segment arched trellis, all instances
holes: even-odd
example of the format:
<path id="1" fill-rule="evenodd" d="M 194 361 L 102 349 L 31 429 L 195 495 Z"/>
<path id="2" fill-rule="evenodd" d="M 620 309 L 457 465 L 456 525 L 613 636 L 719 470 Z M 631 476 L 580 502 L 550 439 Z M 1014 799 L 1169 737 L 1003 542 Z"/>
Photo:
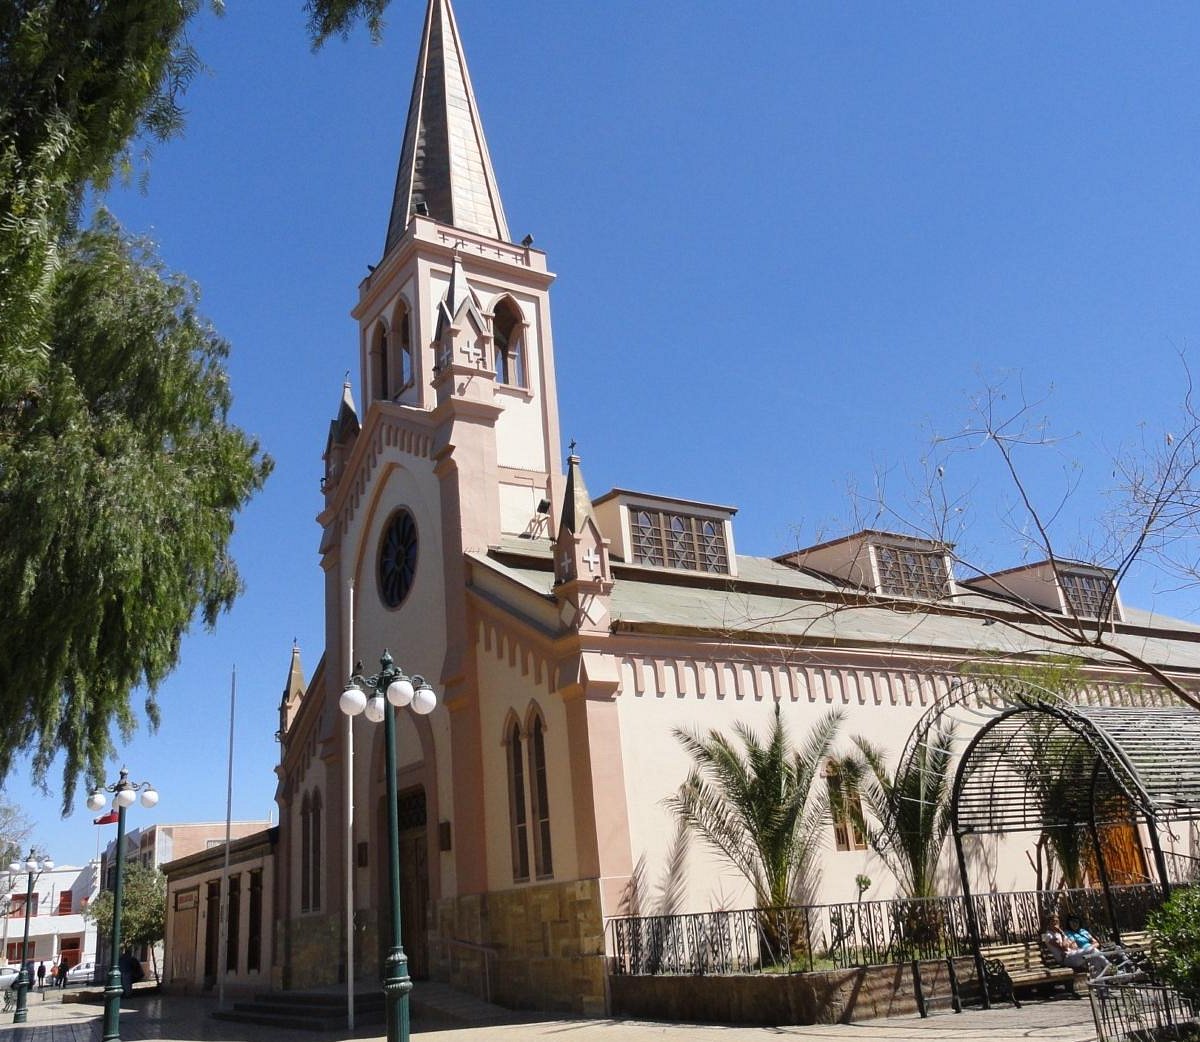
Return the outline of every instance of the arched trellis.
<path id="1" fill-rule="evenodd" d="M 914 728 L 902 754 L 898 771 L 920 770 L 923 752 L 947 723 L 957 724 L 960 752 L 951 792 L 952 833 L 956 849 L 970 935 L 977 957 L 982 943 L 962 842 L 966 835 L 995 835 L 1050 828 L 1085 830 L 1090 837 L 1112 927 L 1119 938 L 1119 921 L 1114 907 L 1100 830 L 1104 825 L 1130 821 L 1131 814 L 1144 819 L 1163 895 L 1169 892 L 1170 881 L 1158 829 L 1171 821 L 1200 820 L 1200 713 L 1173 700 L 1168 693 L 1139 689 L 1136 706 L 1122 703 L 1129 693 L 1089 689 L 1063 694 L 1018 677 L 981 675 L 961 679 L 938 698 Z M 883 822 L 885 835 L 895 822 Z"/>

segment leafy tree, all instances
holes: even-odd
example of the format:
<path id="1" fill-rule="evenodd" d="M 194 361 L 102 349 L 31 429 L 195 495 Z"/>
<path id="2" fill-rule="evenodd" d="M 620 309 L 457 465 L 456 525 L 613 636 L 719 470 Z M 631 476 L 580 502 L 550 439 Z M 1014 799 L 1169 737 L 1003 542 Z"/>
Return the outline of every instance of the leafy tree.
<path id="1" fill-rule="evenodd" d="M 843 717 L 839 711 L 831 711 L 818 720 L 799 749 L 794 749 L 785 730 L 778 701 L 770 727 L 763 741 L 744 722 L 735 724 L 736 741 L 714 729 L 705 735 L 676 728 L 674 734 L 692 758 L 693 768 L 676 795 L 667 800 L 667 806 L 692 830 L 729 861 L 751 884 L 758 909 L 782 909 L 810 902 L 818 880 L 818 855 L 829 818 L 828 793 L 821 774 Z M 795 924 L 764 915 L 760 928 L 776 952 L 796 950 Z"/>
<path id="2" fill-rule="evenodd" d="M 149 245 L 126 236 L 103 212 L 82 230 L 78 219 L 89 190 L 104 187 L 115 173 L 129 168 L 134 142 L 168 138 L 183 124 L 177 99 L 200 64 L 185 35 L 200 0 L 18 0 L 0 6 L 0 531 L 0 595 L 5 605 L 5 625 L 0 632 L 0 777 L 6 776 L 17 753 L 32 752 L 35 778 L 42 781 L 54 756 L 63 752 L 63 807 L 69 808 L 80 773 L 101 774 L 114 726 L 128 734 L 134 723 L 129 693 L 140 685 L 147 690 L 146 716 L 156 724 L 155 688 L 176 663 L 181 635 L 199 612 L 210 626 L 239 591 L 238 573 L 227 551 L 235 513 L 264 481 L 271 465 L 253 440 L 228 422 L 230 396 L 223 362 L 228 348 L 198 313 L 196 288 L 164 270 Z"/>
<path id="3" fill-rule="evenodd" d="M 1166 903 L 1149 916 L 1148 925 L 1153 944 L 1155 968 L 1182 993 L 1194 1002 L 1200 1001 L 1200 887 L 1190 886 L 1176 889 Z"/>
<path id="4" fill-rule="evenodd" d="M 925 744 L 918 747 L 912 759 L 891 772 L 881 749 L 860 735 L 852 739 L 857 751 L 839 763 L 842 797 L 857 794 L 858 799 L 848 798 L 845 803 L 851 819 L 898 882 L 904 897 L 929 898 L 938 895 L 937 874 L 940 858 L 951 826 L 950 807 L 954 734 L 952 726 L 938 729 Z M 863 804 L 873 820 L 867 820 Z"/>
<path id="5" fill-rule="evenodd" d="M 123 943 L 130 946 L 154 946 L 165 938 L 166 905 L 166 878 L 159 869 L 139 864 L 127 863 L 124 868 L 121 928 Z M 105 890 L 98 895 L 84 911 L 84 916 L 96 923 L 99 934 L 112 937 L 114 898 L 113 892 Z"/>
<path id="6" fill-rule="evenodd" d="M 0 799 L 0 868 L 6 866 L 25 853 L 27 840 L 32 831 L 32 824 L 18 806 Z"/>

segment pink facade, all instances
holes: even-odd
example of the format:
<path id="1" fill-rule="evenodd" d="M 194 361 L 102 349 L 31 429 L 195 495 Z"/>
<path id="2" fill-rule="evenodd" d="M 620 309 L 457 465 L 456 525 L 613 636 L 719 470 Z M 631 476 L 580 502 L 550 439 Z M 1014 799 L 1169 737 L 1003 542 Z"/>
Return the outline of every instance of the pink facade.
<path id="1" fill-rule="evenodd" d="M 294 660 L 281 707 L 280 820 L 274 877 L 275 985 L 297 988 L 333 983 L 345 962 L 348 891 L 351 895 L 356 975 L 376 981 L 384 938 L 387 862 L 381 727 L 340 714 L 337 700 L 356 661 L 370 670 L 386 648 L 406 670 L 428 676 L 442 701 L 431 717 L 399 714 L 403 904 L 411 972 L 476 988 L 487 959 L 495 998 L 515 1006 L 604 1011 L 604 921 L 630 907 L 632 879 L 659 879 L 676 826 L 662 803 L 685 779 L 689 765 L 673 730 L 762 726 L 778 702 L 797 737 L 831 706 L 842 710 L 845 730 L 897 751 L 923 711 L 956 680 L 961 664 L 998 650 L 1019 658 L 1044 651 L 1040 641 L 967 626 L 944 596 L 963 594 L 920 542 L 876 532 L 776 560 L 736 555 L 734 509 L 623 489 L 591 500 L 576 455 L 562 467 L 546 255 L 511 242 L 449 0 L 430 0 L 384 256 L 358 288 L 359 402 L 346 386 L 327 441 L 320 551 L 326 581 L 325 652 L 307 686 Z M 696 843 L 688 856 L 683 890 L 688 911 L 742 905 L 746 882 Z M 836 850 L 831 827 L 823 881 L 827 899 L 854 898 L 854 875 L 867 872 L 885 897 L 893 886 L 864 849 Z M 1003 888 L 1025 883 L 1023 849 L 980 851 L 980 885 Z M 1200 672 L 1195 629 L 1160 626 L 1169 669 L 1189 678 Z M 917 553 L 934 593 L 888 591 L 889 576 L 913 565 Z M 1095 662 L 1096 689 L 1118 698 L 1131 675 L 1114 663 Z"/>

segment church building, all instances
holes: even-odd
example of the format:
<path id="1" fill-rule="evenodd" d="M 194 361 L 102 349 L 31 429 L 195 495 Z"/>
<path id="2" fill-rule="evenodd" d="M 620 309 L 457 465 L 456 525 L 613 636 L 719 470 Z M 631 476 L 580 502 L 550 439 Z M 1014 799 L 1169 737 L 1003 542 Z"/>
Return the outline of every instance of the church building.
<path id="1" fill-rule="evenodd" d="M 769 727 L 776 706 L 797 743 L 832 709 L 841 713 L 840 744 L 859 734 L 897 755 L 927 707 L 959 681 L 961 665 L 997 649 L 1018 658 L 1045 650 L 1036 634 L 983 626 L 961 609 L 973 600 L 1020 614 L 1013 591 L 1052 612 L 1082 613 L 1112 576 L 1084 565 L 1070 575 L 1032 565 L 989 583 L 957 580 L 945 546 L 872 530 L 769 559 L 737 553 L 735 507 L 620 487 L 591 497 L 580 456 L 561 444 L 548 258 L 528 241 L 513 244 L 450 0 L 429 0 L 382 255 L 357 289 L 359 393 L 346 383 L 325 447 L 319 558 L 325 575 L 325 649 L 307 683 L 294 653 L 280 710 L 279 824 L 269 843 L 243 843 L 270 880 L 259 988 L 303 989 L 346 979 L 347 930 L 353 930 L 353 973 L 366 987 L 378 979 L 388 931 L 388 864 L 383 727 L 339 712 L 339 698 L 357 664 L 371 674 L 386 649 L 408 673 L 425 676 L 440 699 L 431 715 L 397 711 L 402 914 L 411 973 L 476 990 L 485 962 L 494 1002 L 599 1015 L 606 1010 L 606 920 L 629 912 L 671 869 L 685 911 L 749 907 L 754 899 L 741 875 L 694 839 L 680 864 L 670 866 L 678 825 L 665 802 L 686 779 L 691 763 L 675 731 Z M 869 896 L 890 897 L 896 888 L 848 821 L 829 823 L 818 901 L 854 900 L 858 874 L 875 880 Z M 1117 600 L 1111 606 L 1114 639 L 1141 640 L 1153 626 L 1164 667 L 1193 684 L 1200 675 L 1200 629 L 1153 620 Z M 975 859 L 981 888 L 1011 889 L 1031 882 L 1022 847 Z M 1098 691 L 1119 690 L 1136 678 L 1126 666 L 1098 659 L 1090 673 Z"/>

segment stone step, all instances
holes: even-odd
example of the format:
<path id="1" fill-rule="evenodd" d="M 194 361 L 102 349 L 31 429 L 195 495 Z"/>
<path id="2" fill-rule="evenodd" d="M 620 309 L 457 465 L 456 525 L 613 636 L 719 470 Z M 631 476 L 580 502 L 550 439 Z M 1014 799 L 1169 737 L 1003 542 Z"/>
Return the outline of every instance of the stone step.
<path id="1" fill-rule="evenodd" d="M 272 1027 L 319 1031 L 336 1030 L 345 1026 L 347 1017 L 347 1000 L 345 995 L 328 990 L 305 992 L 278 992 L 257 994 L 252 1001 L 236 1002 L 231 1010 L 213 1012 L 212 1018 L 225 1021 Z M 440 983 L 419 981 L 410 997 L 410 1009 L 414 1020 L 463 1025 L 505 1022 L 513 1017 L 510 1011 Z M 376 1023 L 385 1020 L 385 1004 L 382 989 L 355 994 L 355 1022 Z"/>

